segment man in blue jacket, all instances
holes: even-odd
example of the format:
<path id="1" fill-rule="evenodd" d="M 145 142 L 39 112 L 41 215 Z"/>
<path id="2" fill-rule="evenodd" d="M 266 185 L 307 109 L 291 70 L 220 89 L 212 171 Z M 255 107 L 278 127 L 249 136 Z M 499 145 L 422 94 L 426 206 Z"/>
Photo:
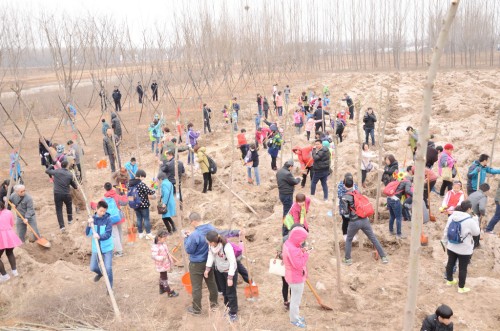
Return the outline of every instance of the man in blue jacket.
<path id="1" fill-rule="evenodd" d="M 474 192 L 476 192 L 481 184 L 485 182 L 487 173 L 492 174 L 500 174 L 500 169 L 496 168 L 492 168 L 488 166 L 489 155 L 485 154 L 481 154 L 478 160 L 475 160 L 469 168 L 467 178 L 468 176 L 467 187 L 467 195 L 470 196 Z"/>
<path id="2" fill-rule="evenodd" d="M 192 233 L 185 231 L 184 247 L 189 257 L 189 269 L 192 288 L 192 298 L 193 296 L 192 306 L 188 307 L 187 311 L 192 314 L 197 315 L 201 314 L 202 286 L 206 264 L 208 256 L 208 245 L 205 236 L 210 231 L 217 231 L 210 223 L 203 223 L 199 214 L 193 211 L 189 216 L 190 225 L 195 229 Z M 217 301 L 218 297 L 218 293 L 214 275 L 214 269 L 211 269 L 205 281 L 209 291 L 209 297 L 211 309 L 215 309 L 218 305 Z"/>
<path id="3" fill-rule="evenodd" d="M 93 218 L 88 218 L 88 225 L 86 228 L 86 234 L 88 238 L 92 236 L 97 239 L 99 245 L 110 284 L 111 288 L 113 285 L 112 262 L 114 245 L 112 235 L 112 222 L 109 213 L 107 213 L 108 205 L 105 201 L 99 201 L 97 205 L 97 210 Z M 92 240 L 92 253 L 90 261 L 90 270 L 96 273 L 94 280 L 96 282 L 100 280 L 102 276 L 103 276 L 98 263 L 98 252 L 95 244 L 95 240 Z M 92 233 L 92 227 L 94 230 Z"/>

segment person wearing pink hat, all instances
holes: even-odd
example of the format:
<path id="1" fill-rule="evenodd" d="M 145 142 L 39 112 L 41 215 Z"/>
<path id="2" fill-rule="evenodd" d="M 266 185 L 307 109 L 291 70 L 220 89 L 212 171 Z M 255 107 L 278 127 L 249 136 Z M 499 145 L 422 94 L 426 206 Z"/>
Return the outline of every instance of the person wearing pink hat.
<path id="1" fill-rule="evenodd" d="M 452 190 L 453 184 L 453 179 L 456 175 L 456 170 L 455 166 L 456 160 L 452 157 L 452 153 L 454 149 L 453 145 L 449 143 L 444 145 L 444 151 L 440 155 L 438 163 L 438 173 L 443 179 L 442 185 L 440 191 L 440 196 L 444 197 L 446 189 L 448 189 L 448 191 Z"/>

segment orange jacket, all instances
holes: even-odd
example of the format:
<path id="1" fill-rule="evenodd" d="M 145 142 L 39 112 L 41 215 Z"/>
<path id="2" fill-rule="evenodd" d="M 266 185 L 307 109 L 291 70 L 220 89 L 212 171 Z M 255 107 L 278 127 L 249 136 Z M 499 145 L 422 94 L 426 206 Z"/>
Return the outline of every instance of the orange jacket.
<path id="1" fill-rule="evenodd" d="M 309 146 L 301 148 L 297 146 L 292 149 L 292 150 L 298 157 L 301 165 L 301 169 L 304 170 L 308 167 L 312 167 L 314 161 L 311 154 L 312 150 L 314 147 L 313 146 Z"/>

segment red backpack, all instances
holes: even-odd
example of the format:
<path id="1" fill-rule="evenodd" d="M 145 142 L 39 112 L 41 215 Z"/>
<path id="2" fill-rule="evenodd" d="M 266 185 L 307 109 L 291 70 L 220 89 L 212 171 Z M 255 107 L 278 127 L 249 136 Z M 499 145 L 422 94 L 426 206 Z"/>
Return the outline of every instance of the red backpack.
<path id="1" fill-rule="evenodd" d="M 359 192 L 355 190 L 353 191 L 346 194 L 348 194 L 352 195 L 354 199 L 354 208 L 352 209 L 358 217 L 362 218 L 366 218 L 373 215 L 374 213 L 374 209 L 371 203 L 367 197 L 363 195 Z"/>
<path id="2" fill-rule="evenodd" d="M 386 185 L 383 191 L 383 194 L 386 196 L 393 196 L 399 193 L 401 193 L 397 191 L 398 185 L 399 187 L 400 182 L 396 180 L 393 181 Z"/>

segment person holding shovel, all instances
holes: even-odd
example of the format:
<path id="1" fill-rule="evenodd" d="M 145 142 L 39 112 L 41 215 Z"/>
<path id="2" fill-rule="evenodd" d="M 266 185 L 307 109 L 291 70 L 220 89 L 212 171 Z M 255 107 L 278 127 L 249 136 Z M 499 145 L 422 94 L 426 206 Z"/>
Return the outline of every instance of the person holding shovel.
<path id="1" fill-rule="evenodd" d="M 118 147 L 120 143 L 120 141 L 118 137 L 114 134 L 112 129 L 108 129 L 106 135 L 103 139 L 103 144 L 104 154 L 109 157 L 111 172 L 113 173 L 116 171 L 115 162 L 116 159 L 119 158 L 119 154 Z"/>
<path id="2" fill-rule="evenodd" d="M 92 239 L 92 253 L 90 261 L 90 270 L 95 273 L 94 282 L 99 281 L 103 275 L 99 266 L 97 249 L 100 249 L 110 284 L 111 288 L 113 287 L 113 281 L 112 264 L 114 244 L 112 236 L 112 222 L 109 213 L 107 213 L 108 205 L 105 201 L 99 201 L 97 204 L 97 210 L 93 217 L 88 219 L 88 224 L 85 231 L 87 237 L 92 237 L 96 239 L 99 247 L 96 246 L 96 241 Z"/>
<path id="3" fill-rule="evenodd" d="M 35 211 L 33 200 L 31 196 L 26 193 L 26 189 L 24 185 L 14 185 L 14 193 L 11 194 L 10 198 L 10 202 L 14 205 L 21 216 L 17 215 L 16 226 L 18 236 L 22 242 L 24 242 L 27 229 L 26 222 L 31 226 L 38 236 L 41 236 L 37 227 Z"/>
<path id="4" fill-rule="evenodd" d="M 469 196 L 473 193 L 479 190 L 480 185 L 484 183 L 486 179 L 487 174 L 500 174 L 500 168 L 492 168 L 487 165 L 489 160 L 489 155 L 485 154 L 481 154 L 478 160 L 475 160 L 469 168 L 467 178 L 468 178 L 467 185 L 467 195 Z"/>
<path id="5" fill-rule="evenodd" d="M 14 222 L 14 218 L 13 213 L 5 208 L 5 204 L 4 199 L 0 200 L 0 283 L 6 281 L 10 279 L 10 275 L 8 275 L 6 271 L 3 263 L 1 260 L 2 255 L 5 252 L 11 267 L 12 276 L 17 277 L 18 273 L 16 265 L 16 259 L 13 252 L 14 248 L 19 246 L 23 243 L 21 241 L 13 230 Z"/>
<path id="6" fill-rule="evenodd" d="M 200 315 L 202 306 L 202 283 L 204 278 L 209 292 L 210 309 L 216 309 L 218 306 L 218 293 L 213 269 L 205 274 L 209 247 L 205 238 L 207 233 L 216 230 L 210 223 L 204 223 L 198 213 L 192 212 L 188 218 L 191 226 L 195 230 L 191 232 L 183 230 L 185 251 L 189 256 L 189 271 L 192 288 L 192 306 L 187 308 L 187 312 L 194 315 Z"/>

